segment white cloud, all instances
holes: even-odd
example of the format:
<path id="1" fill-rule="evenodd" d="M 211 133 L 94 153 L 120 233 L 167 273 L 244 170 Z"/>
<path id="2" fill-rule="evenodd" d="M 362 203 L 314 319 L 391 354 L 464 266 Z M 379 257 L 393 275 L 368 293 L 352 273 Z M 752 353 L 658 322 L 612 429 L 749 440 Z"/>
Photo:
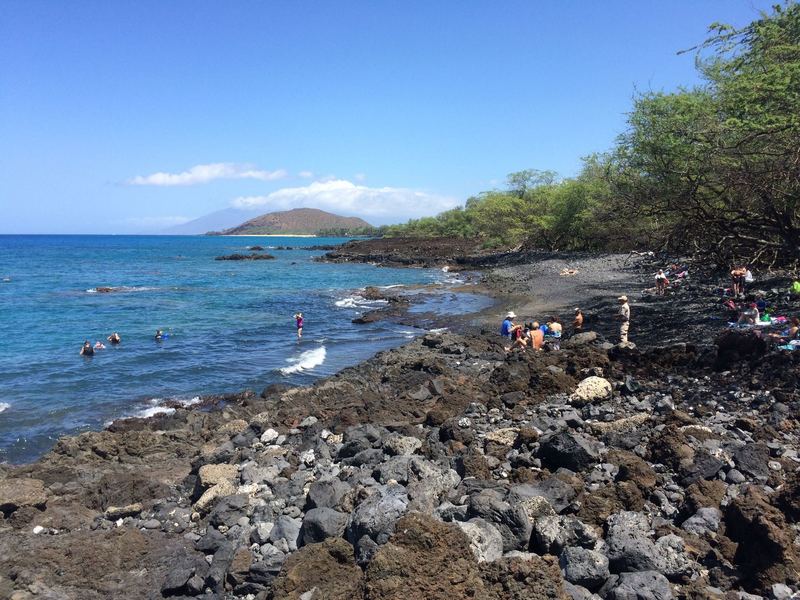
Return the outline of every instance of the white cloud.
<path id="1" fill-rule="evenodd" d="M 235 198 L 231 204 L 237 208 L 248 209 L 264 207 L 270 210 L 283 210 L 302 207 L 322 209 L 341 214 L 354 215 L 374 219 L 378 222 L 390 222 L 432 215 L 456 206 L 460 203 L 455 198 L 437 195 L 417 190 L 390 187 L 374 188 L 356 184 L 346 180 L 336 179 L 325 181 L 317 181 L 303 187 L 283 188 L 262 196 L 249 196 Z"/>
<path id="2" fill-rule="evenodd" d="M 266 171 L 253 168 L 251 165 L 230 163 L 214 163 L 194 166 L 188 170 L 180 173 L 159 172 L 146 176 L 137 176 L 127 180 L 126 184 L 133 185 L 176 186 L 201 184 L 220 179 L 252 179 L 264 181 L 270 181 L 284 178 L 287 174 L 285 170 Z"/>
<path id="3" fill-rule="evenodd" d="M 366 180 L 366 174 L 362 173 L 358 173 L 354 175 L 354 177 L 357 181 L 362 182 Z"/>
<path id="4" fill-rule="evenodd" d="M 298 176 L 302 178 L 309 179 L 314 177 L 314 173 L 311 171 L 306 170 L 298 172 Z"/>

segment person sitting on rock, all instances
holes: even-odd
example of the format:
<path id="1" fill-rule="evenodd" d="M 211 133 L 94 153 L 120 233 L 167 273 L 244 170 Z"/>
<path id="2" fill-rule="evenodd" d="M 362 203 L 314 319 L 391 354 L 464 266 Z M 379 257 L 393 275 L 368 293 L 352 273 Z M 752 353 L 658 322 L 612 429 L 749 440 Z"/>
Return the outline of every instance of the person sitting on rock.
<path id="1" fill-rule="evenodd" d="M 511 338 L 513 342 L 509 350 L 513 350 L 518 348 L 524 350 L 528 342 L 527 338 L 524 333 L 522 325 L 514 325 L 511 330 Z"/>
<path id="2" fill-rule="evenodd" d="M 513 319 L 515 319 L 517 315 L 513 311 L 509 311 L 506 316 L 502 323 L 500 331 L 500 335 L 507 338 L 511 339 L 511 331 L 514 326 Z"/>
<path id="3" fill-rule="evenodd" d="M 756 303 L 751 303 L 748 308 L 743 311 L 738 319 L 737 324 L 742 325 L 755 325 L 759 321 L 760 315 Z"/>
<path id="4" fill-rule="evenodd" d="M 575 316 L 573 322 L 573 334 L 583 333 L 584 316 L 580 308 L 576 307 L 575 310 Z"/>
<path id="5" fill-rule="evenodd" d="M 563 328 L 557 316 L 552 316 L 547 324 L 548 331 L 550 336 L 560 338 L 563 332 Z"/>
<path id="6" fill-rule="evenodd" d="M 771 340 L 783 343 L 787 343 L 792 340 L 798 339 L 800 336 L 800 319 L 797 317 L 792 317 L 789 327 L 780 333 L 773 333 L 768 336 L 773 339 Z"/>
<path id="7" fill-rule="evenodd" d="M 94 355 L 94 350 L 89 340 L 85 340 L 85 341 L 80 351 L 80 355 L 90 357 Z"/>
<path id="8" fill-rule="evenodd" d="M 531 325 L 531 329 L 529 335 L 531 349 L 532 348 L 537 351 L 541 349 L 544 342 L 544 333 L 541 328 L 539 322 L 533 322 Z"/>

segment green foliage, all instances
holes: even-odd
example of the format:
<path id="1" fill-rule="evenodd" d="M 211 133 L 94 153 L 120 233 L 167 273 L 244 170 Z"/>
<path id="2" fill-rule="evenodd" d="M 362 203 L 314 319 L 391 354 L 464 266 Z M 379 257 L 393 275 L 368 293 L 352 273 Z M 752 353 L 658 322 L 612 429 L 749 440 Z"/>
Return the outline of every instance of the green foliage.
<path id="1" fill-rule="evenodd" d="M 611 153 L 587 157 L 579 176 L 561 180 L 551 171 L 526 170 L 509 174 L 506 189 L 483 192 L 467 200 L 465 207 L 384 229 L 384 235 L 480 237 L 488 247 L 524 246 L 551 249 L 620 250 L 638 248 L 692 251 L 722 263 L 733 261 L 786 263 L 800 260 L 800 5 L 791 1 L 740 30 L 716 23 L 710 27 L 711 38 L 695 49 L 697 66 L 705 84 L 673 93 L 648 92 L 637 96 L 625 130 Z"/>
<path id="2" fill-rule="evenodd" d="M 596 156 L 587 160 L 585 169 L 578 178 L 559 181 L 556 174 L 551 171 L 528 170 L 509 174 L 507 189 L 483 192 L 468 199 L 464 206 L 430 217 L 410 221 L 406 224 L 387 227 L 384 233 L 389 236 L 407 236 L 430 237 L 448 236 L 482 238 L 486 247 L 512 247 L 524 244 L 550 249 L 591 249 L 595 246 L 589 235 L 593 228 L 593 209 L 608 190 L 607 185 L 600 175 L 603 170 L 597 165 L 604 159 Z"/>
<path id="3" fill-rule="evenodd" d="M 370 226 L 368 227 L 340 228 L 329 228 L 320 230 L 315 234 L 319 237 L 377 237 L 383 235 L 383 228 Z"/>
<path id="4" fill-rule="evenodd" d="M 800 90 L 800 5 L 791 3 L 739 30 L 716 24 L 710 29 L 714 35 L 697 49 L 697 65 L 706 82 L 701 87 L 672 94 L 652 93 L 639 96 L 630 115 L 628 129 L 620 138 L 611 171 L 619 209 L 656 225 L 657 238 L 668 248 L 691 248 L 720 262 L 733 261 L 790 262 L 800 259 Z"/>

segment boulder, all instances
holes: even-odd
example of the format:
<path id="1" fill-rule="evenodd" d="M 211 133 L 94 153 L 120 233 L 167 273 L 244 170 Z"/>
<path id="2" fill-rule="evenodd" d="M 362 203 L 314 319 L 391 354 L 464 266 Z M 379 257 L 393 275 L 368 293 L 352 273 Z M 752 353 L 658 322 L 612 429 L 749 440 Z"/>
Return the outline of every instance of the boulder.
<path id="1" fill-rule="evenodd" d="M 21 508 L 28 507 L 34 507 L 41 510 L 46 505 L 47 497 L 43 481 L 38 479 L 26 478 L 6 478 L 0 480 L 0 511 L 6 515 L 10 514 Z"/>
<path id="2" fill-rule="evenodd" d="M 312 543 L 317 543 L 331 537 L 340 537 L 344 532 L 349 516 L 330 508 L 323 507 L 312 509 L 305 514 L 300 531 L 300 546 Z"/>
<path id="3" fill-rule="evenodd" d="M 597 533 L 590 527 L 572 515 L 564 515 L 560 516 L 544 516 L 536 519 L 533 526 L 533 533 L 531 542 L 532 548 L 541 554 L 559 555 L 568 547 L 578 546 L 583 548 L 592 549 L 596 546 L 598 539 Z"/>
<path id="4" fill-rule="evenodd" d="M 393 532 L 397 520 L 406 512 L 409 501 L 405 488 L 399 485 L 389 485 L 378 488 L 374 493 L 355 508 L 348 520 L 345 537 L 355 546 L 362 536 L 367 536 L 378 544 L 385 544 Z"/>
<path id="5" fill-rule="evenodd" d="M 661 574 L 656 571 L 644 571 L 640 572 L 627 572 L 621 574 L 615 586 L 610 591 L 608 596 L 609 600 L 671 600 L 673 596 L 669 581 Z"/>
<path id="6" fill-rule="evenodd" d="M 690 533 L 700 536 L 707 535 L 711 533 L 715 533 L 719 528 L 722 517 L 722 513 L 719 509 L 711 507 L 706 507 L 699 509 L 681 525 L 682 529 Z"/>
<path id="7" fill-rule="evenodd" d="M 494 443 L 503 446 L 512 447 L 514 444 L 520 429 L 513 427 L 511 428 L 504 428 L 498 429 L 488 432 L 485 436 L 485 441 Z"/>
<path id="8" fill-rule="evenodd" d="M 569 349 L 576 348 L 587 345 L 597 340 L 597 332 L 589 331 L 587 332 L 578 333 L 561 342 L 562 348 Z"/>
<path id="9" fill-rule="evenodd" d="M 746 444 L 735 452 L 733 457 L 738 470 L 743 473 L 757 479 L 766 480 L 769 476 L 769 467 L 770 455 L 769 450 L 765 443 L 761 442 L 750 444 Z"/>
<path id="10" fill-rule="evenodd" d="M 279 542 L 281 540 L 285 540 L 288 546 L 289 551 L 293 552 L 298 549 L 302 520 L 294 518 L 284 515 L 277 517 L 268 539 L 273 543 Z"/>
<path id="11" fill-rule="evenodd" d="M 211 524 L 216 526 L 223 525 L 230 527 L 236 524 L 240 518 L 247 516 L 248 504 L 248 496 L 245 494 L 236 494 L 220 498 L 212 510 L 210 514 L 209 520 Z"/>
<path id="12" fill-rule="evenodd" d="M 509 502 L 519 502 L 532 497 L 544 497 L 557 513 L 562 511 L 567 508 L 576 496 L 576 492 L 574 488 L 558 477 L 550 477 L 550 478 L 530 484 L 520 484 L 512 487 L 509 494 Z"/>
<path id="13" fill-rule="evenodd" d="M 219 483 L 215 484 L 204 492 L 194 505 L 195 511 L 202 513 L 208 512 L 213 506 L 219 498 L 235 494 L 238 488 L 230 481 L 224 480 Z"/>
<path id="14" fill-rule="evenodd" d="M 351 491 L 350 486 L 338 479 L 326 479 L 324 480 L 318 480 L 310 485 L 306 499 L 306 509 L 323 508 L 323 507 L 337 509 L 342 508 L 342 504 Z"/>
<path id="15" fill-rule="evenodd" d="M 581 381 L 574 392 L 570 397 L 570 403 L 579 407 L 599 400 L 603 400 L 610 397 L 612 393 L 612 386 L 610 382 L 602 377 L 590 376 Z"/>
<path id="16" fill-rule="evenodd" d="M 736 557 L 737 563 L 749 566 L 741 582 L 745 590 L 767 596 L 773 582 L 783 582 L 790 584 L 798 584 L 798 565 L 800 561 L 793 543 L 793 533 L 781 511 L 772 505 L 764 494 L 754 486 L 750 486 L 726 507 L 724 512 L 727 537 L 738 543 Z"/>
<path id="17" fill-rule="evenodd" d="M 355 562 L 353 555 L 353 548 L 341 538 L 329 538 L 319 544 L 307 545 L 291 555 L 285 562 L 280 572 L 272 583 L 272 597 L 287 600 L 308 600 L 315 598 L 330 600 L 350 600 L 364 597 L 364 579 L 362 571 Z"/>
<path id="18" fill-rule="evenodd" d="M 396 435 L 388 438 L 384 444 L 384 448 L 388 454 L 398 456 L 413 455 L 422 445 L 422 441 L 415 437 Z"/>
<path id="19" fill-rule="evenodd" d="M 643 571 L 655 571 L 660 570 L 661 564 L 656 544 L 650 538 L 650 528 L 648 520 L 643 514 L 630 511 L 623 511 L 609 517 L 606 538 L 606 551 L 609 561 L 611 571 L 615 573 Z"/>
<path id="20" fill-rule="evenodd" d="M 454 525 L 442 523 L 421 514 L 413 513 L 397 522 L 397 533 L 390 542 L 380 548 L 366 568 L 366 596 L 372 600 L 451 600 L 455 598 L 490 598 L 480 576 L 480 568 L 470 549 L 470 543 L 463 532 Z"/>
<path id="21" fill-rule="evenodd" d="M 599 461 L 600 455 L 594 442 L 584 436 L 567 431 L 563 431 L 546 437 L 541 440 L 538 455 L 544 465 L 553 471 L 564 466 L 573 471 L 580 472 L 590 468 Z"/>
<path id="22" fill-rule="evenodd" d="M 503 539 L 503 551 L 527 549 L 529 543 L 532 529 L 532 525 L 524 509 L 518 504 L 512 504 L 503 500 L 492 490 L 485 490 L 470 496 L 468 504 L 468 516 L 482 518 L 496 526 Z"/>
<path id="23" fill-rule="evenodd" d="M 204 488 L 208 488 L 224 481 L 228 481 L 232 482 L 238 478 L 238 469 L 237 465 L 229 464 L 207 464 L 200 467 L 198 474 L 200 485 Z"/>
<path id="24" fill-rule="evenodd" d="M 565 579 L 571 583 L 592 590 L 599 589 L 610 575 L 608 558 L 600 552 L 579 547 L 571 547 L 564 550 L 559 557 L 560 565 Z"/>
<path id="25" fill-rule="evenodd" d="M 470 549 L 478 562 L 484 562 L 498 560 L 503 556 L 503 538 L 499 531 L 492 525 L 483 519 L 479 518 L 474 518 L 466 522 L 456 522 L 456 525 L 462 530 L 469 540 Z"/>

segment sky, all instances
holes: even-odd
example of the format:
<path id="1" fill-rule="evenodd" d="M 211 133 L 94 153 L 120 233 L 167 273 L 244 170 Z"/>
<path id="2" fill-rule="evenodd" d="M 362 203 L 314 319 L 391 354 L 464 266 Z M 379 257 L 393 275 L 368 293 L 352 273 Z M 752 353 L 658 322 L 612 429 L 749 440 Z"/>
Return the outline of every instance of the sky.
<path id="1" fill-rule="evenodd" d="M 562 177 L 577 174 L 582 156 L 611 148 L 637 92 L 666 91 L 698 84 L 693 55 L 676 53 L 704 40 L 713 21 L 745 26 L 773 3 L 753 0 L 593 1 L 345 1 L 326 2 L 90 0 L 0 0 L 0 233 L 149 233 L 230 207 L 270 211 L 306 206 L 362 217 L 374 224 L 398 222 L 451 208 L 482 191 L 502 187 L 508 173 L 529 168 L 556 170 Z"/>

